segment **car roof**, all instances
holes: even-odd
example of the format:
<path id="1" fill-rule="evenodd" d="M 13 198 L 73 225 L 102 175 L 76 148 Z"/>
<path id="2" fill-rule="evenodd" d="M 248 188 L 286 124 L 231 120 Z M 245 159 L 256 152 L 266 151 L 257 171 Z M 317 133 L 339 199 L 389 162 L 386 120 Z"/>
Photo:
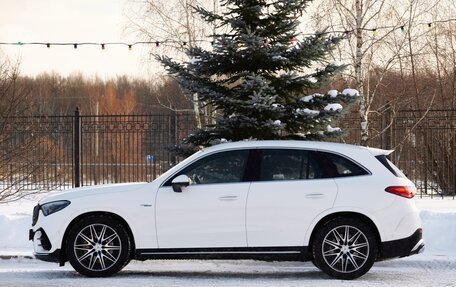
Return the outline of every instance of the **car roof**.
<path id="1" fill-rule="evenodd" d="M 302 148 L 318 150 L 326 150 L 344 152 L 342 151 L 368 150 L 371 154 L 375 155 L 384 154 L 389 154 L 391 151 L 348 144 L 328 142 L 314 141 L 281 140 L 244 140 L 246 141 L 230 142 L 223 143 L 210 147 L 206 148 L 203 150 L 208 152 L 225 150 L 241 148 Z"/>

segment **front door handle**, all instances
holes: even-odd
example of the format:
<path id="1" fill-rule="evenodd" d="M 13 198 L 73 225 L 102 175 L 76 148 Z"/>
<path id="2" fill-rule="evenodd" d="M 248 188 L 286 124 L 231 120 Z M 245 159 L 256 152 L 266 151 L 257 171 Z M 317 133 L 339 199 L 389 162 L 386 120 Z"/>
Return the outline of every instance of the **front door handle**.
<path id="1" fill-rule="evenodd" d="M 238 196 L 223 196 L 218 198 L 220 199 L 218 200 L 226 201 L 230 201 L 237 200 Z"/>

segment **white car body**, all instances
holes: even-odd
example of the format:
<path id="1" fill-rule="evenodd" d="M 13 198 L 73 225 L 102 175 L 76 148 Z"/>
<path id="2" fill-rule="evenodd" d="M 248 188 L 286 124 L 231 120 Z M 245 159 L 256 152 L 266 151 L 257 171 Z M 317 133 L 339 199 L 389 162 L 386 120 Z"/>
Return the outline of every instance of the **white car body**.
<path id="1" fill-rule="evenodd" d="M 131 258 L 136 259 L 173 258 L 204 258 L 205 253 L 210 258 L 257 258 L 253 255 L 278 255 L 271 260 L 288 260 L 287 255 L 303 255 L 304 260 L 312 259 L 311 248 L 314 233 L 325 221 L 338 215 L 359 216 L 375 230 L 379 248 L 376 260 L 410 255 L 422 250 L 421 225 L 414 200 L 386 192 L 385 188 L 392 186 L 414 186 L 407 178 L 395 176 L 374 156 L 388 154 L 385 150 L 333 143 L 298 141 L 246 141 L 222 144 L 200 151 L 186 159 L 150 183 L 117 184 L 78 188 L 69 191 L 53 193 L 41 200 L 38 206 L 61 200 L 72 202 L 68 206 L 48 216 L 38 207 L 38 218 L 29 234 L 34 243 L 36 258 L 64 263 L 67 259 L 65 253 L 66 236 L 70 227 L 78 220 L 90 214 L 102 214 L 109 215 L 126 225 L 133 243 Z M 189 165 L 209 155 L 231 150 L 251 150 L 256 149 L 292 149 L 335 153 L 351 160 L 368 171 L 366 175 L 302 180 L 251 181 L 232 183 L 198 184 L 183 187 L 183 192 L 174 192 L 173 187 L 163 185 Z M 42 244 L 43 230 L 50 244 Z M 406 250 L 394 250 L 406 246 Z"/>

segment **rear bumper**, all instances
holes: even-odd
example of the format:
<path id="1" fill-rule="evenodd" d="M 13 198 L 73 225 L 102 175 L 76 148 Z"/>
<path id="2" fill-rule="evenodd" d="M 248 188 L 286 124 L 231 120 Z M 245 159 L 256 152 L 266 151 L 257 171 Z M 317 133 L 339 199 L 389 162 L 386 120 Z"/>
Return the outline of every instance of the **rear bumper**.
<path id="1" fill-rule="evenodd" d="M 404 257 L 424 252 L 424 245 L 425 247 L 424 241 L 422 237 L 422 230 L 423 229 L 419 228 L 410 236 L 406 238 L 386 242 L 382 242 L 382 248 L 379 260 L 383 260 L 391 258 Z"/>

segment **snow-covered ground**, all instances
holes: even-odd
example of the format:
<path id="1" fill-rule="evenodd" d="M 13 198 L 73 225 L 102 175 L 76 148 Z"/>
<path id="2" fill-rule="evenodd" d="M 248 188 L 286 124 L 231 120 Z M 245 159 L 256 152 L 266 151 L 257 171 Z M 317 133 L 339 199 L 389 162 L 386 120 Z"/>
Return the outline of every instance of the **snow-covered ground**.
<path id="1" fill-rule="evenodd" d="M 0 286 L 92 286 L 97 284 L 115 286 L 241 286 L 378 286 L 456 286 L 456 200 L 428 199 L 416 198 L 417 205 L 421 210 L 426 248 L 424 253 L 416 256 L 376 263 L 369 273 L 355 281 L 346 281 L 332 280 L 317 269 L 311 263 L 289 262 L 226 261 L 160 261 L 132 262 L 121 272 L 114 277 L 102 279 L 85 278 L 77 274 L 68 264 L 62 268 L 53 263 L 47 263 L 36 260 L 20 258 L 16 259 L 0 260 Z M 7 205 L 0 205 L 0 255 L 31 255 L 33 245 L 27 240 L 31 219 L 31 212 L 36 200 L 23 200 Z"/>
<path id="2" fill-rule="evenodd" d="M 434 287 L 447 286 L 456 286 L 456 259 L 451 257 L 441 257 L 418 255 L 412 257 L 376 263 L 372 269 L 364 276 L 354 281 L 344 281 L 331 279 L 308 262 L 276 262 L 272 263 L 251 261 L 159 261 L 132 262 L 121 272 L 112 277 L 106 278 L 86 278 L 79 275 L 68 266 L 59 269 L 56 264 L 40 262 L 36 260 L 0 260 L 0 286 L 108 286 L 112 287 L 121 286 L 185 286 L 212 287 L 231 286 L 235 287 L 244 286 L 269 286 L 273 287 L 286 286 L 310 286 L 314 287 L 325 286 L 384 286 L 405 287 L 430 286 Z"/>

